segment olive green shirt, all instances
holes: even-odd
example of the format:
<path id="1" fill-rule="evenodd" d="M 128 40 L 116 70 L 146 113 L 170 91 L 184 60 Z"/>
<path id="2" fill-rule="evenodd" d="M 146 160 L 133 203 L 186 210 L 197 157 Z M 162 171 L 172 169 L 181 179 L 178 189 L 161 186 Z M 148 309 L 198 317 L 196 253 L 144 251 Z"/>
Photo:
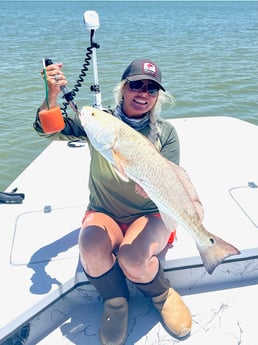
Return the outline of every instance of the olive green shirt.
<path id="1" fill-rule="evenodd" d="M 88 140 L 85 132 L 78 118 L 73 118 L 65 117 L 65 127 L 61 132 L 52 134 L 44 134 L 37 113 L 37 118 L 33 125 L 38 134 L 53 140 L 65 140 L 84 139 L 88 142 L 91 158 L 89 180 L 88 184 L 90 193 L 88 210 L 96 210 L 107 214 L 117 221 L 124 223 L 129 223 L 140 216 L 158 212 L 156 205 L 148 198 L 145 198 L 135 192 L 135 182 L 130 179 L 128 183 L 120 178 L 116 173 L 109 163 L 91 144 Z M 161 129 L 160 139 L 161 147 L 161 154 L 169 160 L 179 165 L 180 148 L 178 136 L 176 131 L 172 124 L 165 120 L 159 118 L 158 122 Z M 141 132 L 143 135 L 148 136 L 150 128 L 146 127 Z"/>

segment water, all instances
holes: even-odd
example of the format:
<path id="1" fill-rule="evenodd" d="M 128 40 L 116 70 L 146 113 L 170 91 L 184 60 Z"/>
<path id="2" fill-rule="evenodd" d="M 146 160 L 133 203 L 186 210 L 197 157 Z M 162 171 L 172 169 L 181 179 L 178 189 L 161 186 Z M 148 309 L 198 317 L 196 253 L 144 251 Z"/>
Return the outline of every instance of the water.
<path id="1" fill-rule="evenodd" d="M 133 2 L 91 1 L 77 2 L 73 1 L 65 2 L 23 2 L 0 2 L 0 23 L 1 44 L 0 67 L 0 96 L 1 100 L 0 117 L 0 191 L 5 189 L 49 143 L 46 139 L 40 138 L 32 128 L 35 111 L 44 98 L 44 86 L 40 74 L 42 57 L 48 56 L 57 62 L 63 62 L 70 89 L 74 86 L 81 69 L 89 42 L 89 34 L 83 22 L 83 13 L 87 10 L 96 10 L 100 18 L 100 28 L 96 33 L 96 40 L 100 45 L 97 54 L 99 75 L 103 104 L 107 106 L 113 104 L 113 87 L 117 84 L 124 69 L 133 58 L 148 57 L 155 61 L 163 70 L 163 84 L 175 97 L 177 102 L 175 108 L 163 110 L 163 117 L 225 116 L 236 117 L 258 125 L 257 36 L 257 2 L 158 2 L 143 1 Z M 91 65 L 85 81 L 76 99 L 79 107 L 87 104 L 92 105 L 94 97 L 88 88 L 94 83 Z"/>

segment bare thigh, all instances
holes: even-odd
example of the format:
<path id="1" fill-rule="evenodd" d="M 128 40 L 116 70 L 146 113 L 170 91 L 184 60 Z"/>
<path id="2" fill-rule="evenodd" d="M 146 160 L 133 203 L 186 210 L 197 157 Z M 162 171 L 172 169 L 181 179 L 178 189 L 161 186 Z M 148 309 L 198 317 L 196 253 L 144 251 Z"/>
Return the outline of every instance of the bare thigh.
<path id="1" fill-rule="evenodd" d="M 120 246 L 119 253 L 119 262 L 128 278 L 133 281 L 144 282 L 152 280 L 157 272 L 159 267 L 159 261 L 156 256 L 164 249 L 167 244 L 170 232 L 166 227 L 160 218 L 150 215 L 141 217 L 134 221 L 129 227 L 126 232 L 123 240 Z"/>
<path id="2" fill-rule="evenodd" d="M 84 219 L 81 230 L 81 234 L 84 230 L 84 229 L 88 228 L 92 226 L 98 227 L 104 230 L 107 234 L 110 239 L 112 248 L 113 249 L 120 245 L 123 239 L 123 234 L 121 229 L 117 222 L 114 220 L 109 216 L 103 213 L 99 212 L 92 212 Z"/>
<path id="3" fill-rule="evenodd" d="M 114 262 L 114 257 L 113 253 L 120 245 L 123 239 L 123 233 L 119 226 L 112 218 L 105 214 L 100 212 L 92 212 L 85 217 L 81 229 L 79 237 L 79 248 L 81 261 L 86 272 L 93 276 L 97 276 L 103 274 L 111 268 Z"/>

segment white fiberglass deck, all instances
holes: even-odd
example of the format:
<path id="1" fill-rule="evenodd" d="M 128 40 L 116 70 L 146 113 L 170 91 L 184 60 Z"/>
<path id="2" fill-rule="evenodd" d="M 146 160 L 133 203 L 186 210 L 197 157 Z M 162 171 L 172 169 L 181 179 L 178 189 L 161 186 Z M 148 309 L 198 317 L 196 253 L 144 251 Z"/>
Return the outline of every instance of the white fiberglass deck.
<path id="1" fill-rule="evenodd" d="M 2 276 L 0 297 L 2 310 L 0 321 L 0 345 L 22 326 L 31 323 L 31 335 L 28 340 L 28 344 L 34 344 L 62 322 L 62 326 L 39 343 L 44 344 L 98 344 L 96 332 L 101 316 L 101 304 L 96 295 L 88 285 L 78 263 L 77 236 L 87 202 L 88 196 L 87 184 L 89 156 L 87 147 L 69 148 L 66 142 L 54 142 L 9 186 L 8 191 L 17 187 L 19 192 L 25 193 L 25 199 L 22 205 L 0 205 L 1 225 L 0 255 Z M 192 345 L 214 339 L 229 344 L 253 345 L 250 341 L 258 324 L 251 314 L 251 307 L 257 306 L 258 284 L 258 188 L 253 188 L 251 182 L 258 184 L 258 127 L 236 119 L 219 117 L 215 118 L 176 119 L 172 121 L 176 127 L 181 141 L 181 165 L 188 171 L 206 211 L 204 223 L 207 229 L 231 243 L 241 251 L 241 255 L 232 257 L 214 271 L 211 277 L 204 270 L 193 240 L 180 226 L 177 231 L 178 241 L 162 255 L 165 271 L 173 286 L 182 293 L 193 314 L 194 323 L 193 335 L 184 342 Z M 130 315 L 130 333 L 126 344 L 173 344 L 171 338 L 163 329 L 156 314 L 150 307 L 149 301 L 137 293 L 133 293 Z M 226 287 L 231 289 L 221 291 Z"/>
<path id="2" fill-rule="evenodd" d="M 193 325 L 190 337 L 182 341 L 174 338 L 165 331 L 161 323 L 157 313 L 149 300 L 141 296 L 132 296 L 129 306 L 129 315 L 128 336 L 125 345 L 174 345 L 180 343 L 184 345 L 198 345 L 203 344 L 216 345 L 220 344 L 224 345 L 255 345 L 257 340 L 257 332 L 258 322 L 256 316 L 252 317 L 258 309 L 258 300 L 257 295 L 258 291 L 257 284 L 252 286 L 212 292 L 183 296 L 183 298 L 191 310 L 193 318 Z M 98 334 L 98 327 L 100 323 L 103 309 L 102 303 L 98 301 L 87 303 L 85 297 L 85 303 L 78 305 L 70 312 L 67 320 L 47 337 L 38 343 L 41 345 L 51 345 L 56 344 L 69 345 L 73 344 L 80 345 L 99 345 Z"/>

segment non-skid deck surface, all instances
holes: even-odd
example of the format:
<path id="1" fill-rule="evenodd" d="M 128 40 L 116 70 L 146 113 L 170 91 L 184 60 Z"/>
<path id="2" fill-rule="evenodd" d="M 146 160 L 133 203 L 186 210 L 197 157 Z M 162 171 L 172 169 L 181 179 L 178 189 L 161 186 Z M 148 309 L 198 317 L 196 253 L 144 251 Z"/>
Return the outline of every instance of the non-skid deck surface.
<path id="1" fill-rule="evenodd" d="M 220 344 L 231 345 L 255 345 L 257 338 L 258 319 L 254 316 L 258 307 L 258 285 L 193 295 L 184 296 L 185 301 L 191 310 L 193 318 L 193 326 L 191 336 L 180 343 L 186 345 L 198 345 L 203 344 L 216 345 Z M 66 321 L 46 338 L 39 342 L 40 345 L 66 345 L 70 344 L 83 345 L 99 345 L 98 328 L 101 320 L 101 316 L 103 305 L 100 301 L 78 306 L 74 308 Z M 174 345 L 179 343 L 177 339 L 168 334 L 160 322 L 159 316 L 152 306 L 150 300 L 140 296 L 134 296 L 131 300 L 129 310 L 129 317 L 128 336 L 125 345 Z"/>

